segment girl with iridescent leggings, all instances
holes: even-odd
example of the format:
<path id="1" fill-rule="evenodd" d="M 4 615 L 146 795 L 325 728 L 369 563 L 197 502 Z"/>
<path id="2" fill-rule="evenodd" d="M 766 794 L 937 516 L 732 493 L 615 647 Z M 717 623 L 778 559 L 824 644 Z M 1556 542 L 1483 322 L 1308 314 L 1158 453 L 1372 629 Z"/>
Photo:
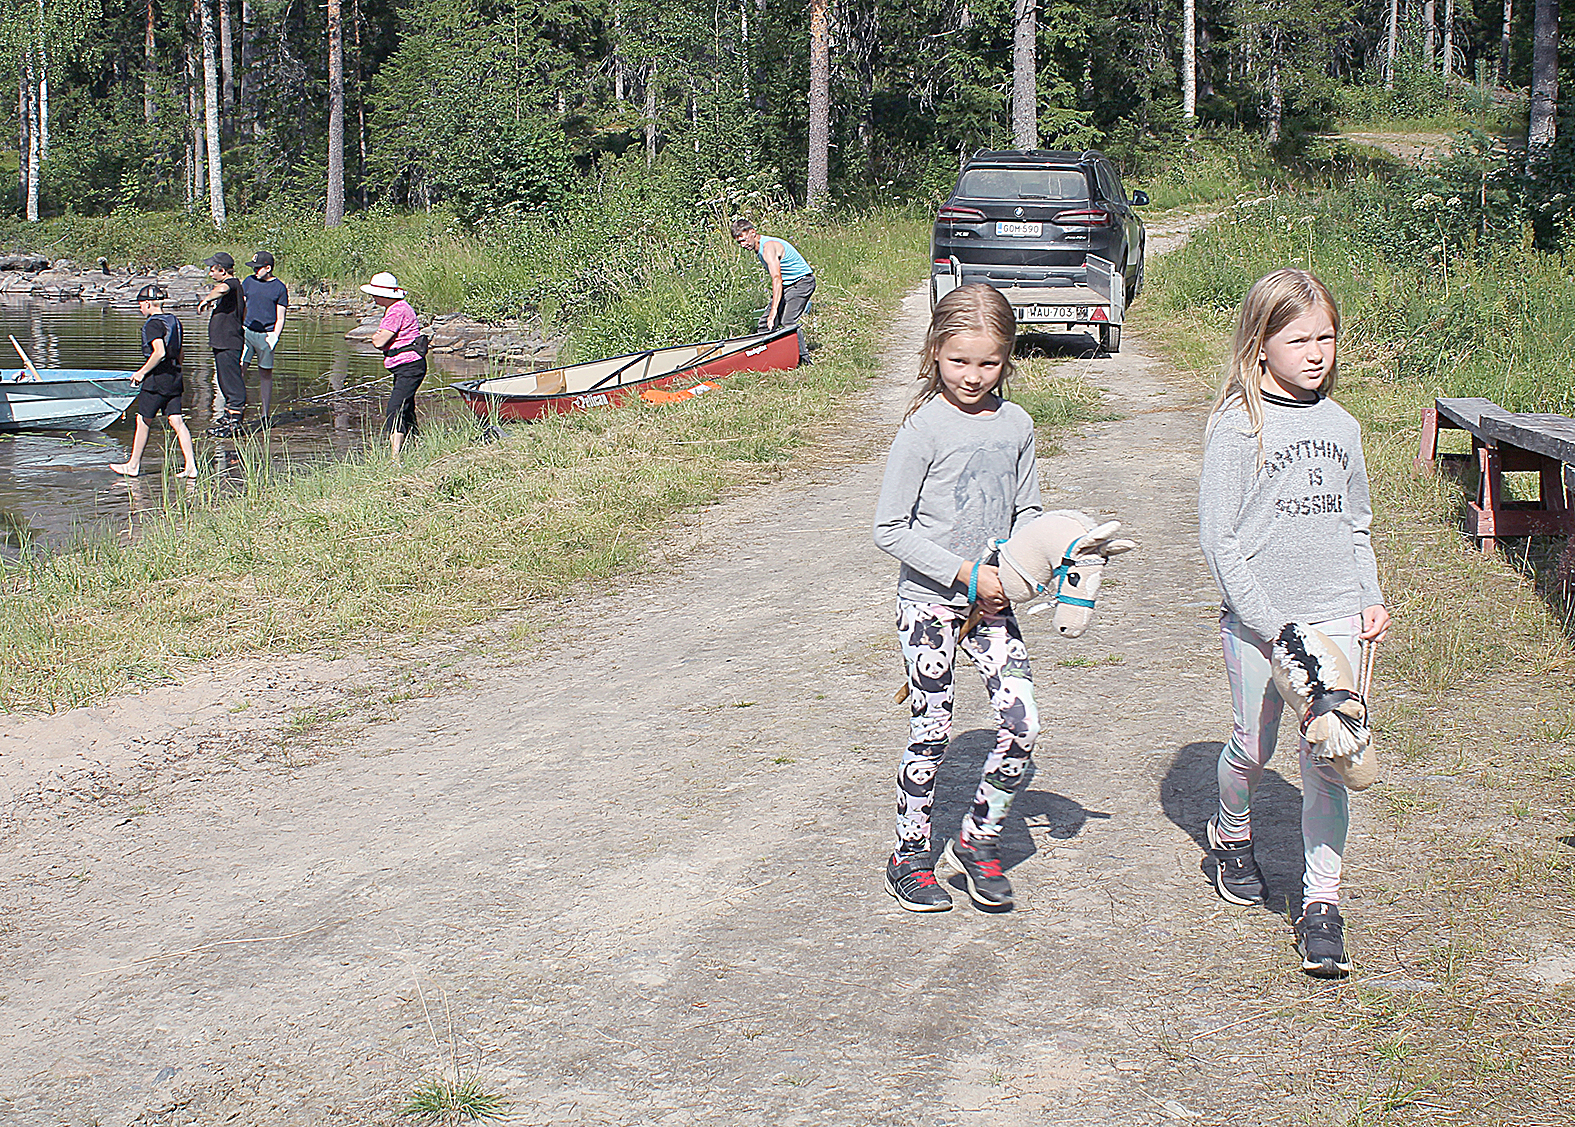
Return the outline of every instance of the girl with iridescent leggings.
<path id="1" fill-rule="evenodd" d="M 1371 508 L 1359 424 L 1330 398 L 1337 376 L 1338 310 L 1328 289 L 1305 270 L 1281 269 L 1256 281 L 1242 303 L 1221 388 L 1208 424 L 1200 483 L 1200 544 L 1223 597 L 1221 635 L 1235 721 L 1218 761 L 1219 809 L 1206 826 L 1216 891 L 1225 901 L 1240 905 L 1262 904 L 1268 893 L 1253 853 L 1251 811 L 1253 793 L 1275 748 L 1284 703 L 1272 681 L 1271 641 L 1288 622 L 1310 623 L 1330 637 L 1359 668 L 1358 641 L 1379 641 L 1389 625 L 1371 543 Z M 1339 902 L 1341 868 L 1349 822 L 1349 795 L 1330 763 L 1314 759 L 1301 739 L 1303 904 L 1295 929 L 1305 972 L 1335 978 L 1350 972 Z"/>
<path id="2" fill-rule="evenodd" d="M 900 643 L 909 675 L 910 733 L 898 773 L 896 844 L 885 868 L 885 886 L 901 907 L 914 912 L 943 911 L 953 906 L 949 892 L 936 878 L 931 836 L 931 815 L 936 781 L 951 735 L 955 661 L 959 647 L 974 658 L 996 714 L 997 735 L 958 837 L 945 845 L 943 859 L 964 875 L 971 900 L 987 910 L 1009 910 L 1014 897 L 996 848 L 1011 801 L 1024 782 L 1039 725 L 1027 652 L 995 566 L 985 562 L 994 542 L 1041 514 L 1032 418 L 1005 398 L 1016 322 L 1009 303 L 993 287 L 968 284 L 937 301 L 921 357 L 920 390 L 891 447 L 874 524 L 875 543 L 900 561 L 897 617 Z M 965 632 L 972 608 L 980 612 L 976 627 Z"/>

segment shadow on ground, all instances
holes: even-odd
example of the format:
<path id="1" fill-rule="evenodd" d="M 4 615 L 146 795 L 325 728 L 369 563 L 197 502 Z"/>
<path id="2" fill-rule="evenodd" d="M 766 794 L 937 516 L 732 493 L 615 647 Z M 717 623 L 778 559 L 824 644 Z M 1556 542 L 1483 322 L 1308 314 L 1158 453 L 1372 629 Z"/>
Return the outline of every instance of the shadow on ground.
<path id="1" fill-rule="evenodd" d="M 1075 839 L 1089 819 L 1108 819 L 1112 814 L 1087 809 L 1073 799 L 1052 792 L 1033 789 L 1036 771 L 1030 764 L 1028 778 L 1015 799 L 1000 836 L 1000 854 L 1003 870 L 1009 871 L 1037 852 L 1029 826 L 1047 829 L 1050 836 L 1059 840 Z M 961 822 L 975 796 L 985 762 L 994 744 L 994 729 L 974 729 L 953 738 L 938 779 L 933 818 L 933 837 L 937 851 L 960 831 Z"/>
<path id="2" fill-rule="evenodd" d="M 1101 351 L 1096 336 L 1091 333 L 1059 334 L 1040 334 L 1025 329 L 1019 336 L 1013 355 L 1019 359 L 1082 359 L 1109 358 L 1109 354 Z"/>
<path id="3" fill-rule="evenodd" d="M 1300 910 L 1303 862 L 1301 835 L 1301 792 L 1272 769 L 1266 769 L 1253 797 L 1253 851 L 1269 889 L 1265 909 L 1281 915 Z M 1204 827 L 1217 808 L 1218 792 L 1216 769 L 1222 745 L 1218 740 L 1186 743 L 1176 753 L 1161 783 L 1161 803 L 1167 818 L 1190 835 L 1200 850 L 1200 876 L 1211 889 L 1213 874 Z"/>

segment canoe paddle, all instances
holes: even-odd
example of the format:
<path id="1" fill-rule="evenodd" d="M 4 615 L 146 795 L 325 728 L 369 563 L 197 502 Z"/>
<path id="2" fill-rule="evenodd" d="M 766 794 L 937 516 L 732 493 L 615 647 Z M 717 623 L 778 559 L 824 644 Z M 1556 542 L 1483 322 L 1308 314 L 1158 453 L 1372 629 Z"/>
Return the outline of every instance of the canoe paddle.
<path id="1" fill-rule="evenodd" d="M 16 351 L 23 361 L 26 367 L 31 374 L 33 378 L 41 381 L 42 378 L 38 370 L 28 355 L 17 340 L 14 334 L 10 334 L 9 339 Z"/>

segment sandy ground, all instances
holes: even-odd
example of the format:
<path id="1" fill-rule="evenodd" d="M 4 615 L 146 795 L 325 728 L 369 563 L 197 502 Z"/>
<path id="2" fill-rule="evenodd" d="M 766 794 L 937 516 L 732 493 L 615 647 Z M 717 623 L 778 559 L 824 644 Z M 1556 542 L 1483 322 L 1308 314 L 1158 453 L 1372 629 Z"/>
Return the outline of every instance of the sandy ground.
<path id="1" fill-rule="evenodd" d="M 1040 459 L 1046 505 L 1119 516 L 1143 547 L 1112 566 L 1093 630 L 1074 642 L 1052 637 L 1047 614 L 1024 619 L 1045 724 L 1034 776 L 1007 823 L 1005 853 L 1019 899 L 1014 913 L 905 914 L 881 888 L 906 710 L 890 700 L 901 676 L 892 627 L 893 566 L 867 533 L 885 445 L 899 418 L 928 307 L 916 291 L 890 326 L 889 366 L 833 457 L 791 468 L 782 482 L 721 504 L 682 526 L 657 573 L 559 610 L 530 653 L 503 662 L 486 640 L 355 659 L 243 665 L 93 708 L 8 727 L 0 751 L 8 814 L 0 864 L 0 1124 L 383 1124 L 422 1076 L 459 1065 L 511 1099 L 516 1123 L 873 1125 L 1251 1123 L 1274 1097 L 1238 1061 L 1278 1037 L 1232 987 L 1255 975 L 1299 979 L 1286 925 L 1267 911 L 1234 915 L 1202 883 L 1200 841 L 1229 704 L 1215 636 L 1216 596 L 1196 548 L 1195 483 L 1205 399 L 1179 385 L 1130 330 L 1118 357 L 1088 357 L 1086 339 L 1055 342 L 1065 366 L 1098 382 L 1122 418 L 1065 436 L 1066 453 Z M 955 831 L 991 737 L 983 692 L 963 669 L 955 746 L 940 788 L 938 829 Z M 1259 835 L 1268 877 L 1278 890 L 1297 886 L 1296 790 L 1270 772 L 1259 805 L 1284 833 Z M 1222 962 L 1243 929 L 1262 936 L 1278 961 L 1248 969 Z"/>

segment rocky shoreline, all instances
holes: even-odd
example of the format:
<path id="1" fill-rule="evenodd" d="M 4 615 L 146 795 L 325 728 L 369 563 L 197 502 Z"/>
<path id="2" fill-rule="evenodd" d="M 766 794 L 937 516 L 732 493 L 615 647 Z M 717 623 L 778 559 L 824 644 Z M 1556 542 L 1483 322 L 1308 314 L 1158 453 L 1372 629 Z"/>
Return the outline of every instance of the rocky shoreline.
<path id="1" fill-rule="evenodd" d="M 193 309 L 211 286 L 206 269 L 193 265 L 147 274 L 109 265 L 102 258 L 96 267 L 83 267 L 68 259 L 49 260 L 33 254 L 0 255 L 0 297 L 29 297 L 37 300 L 98 302 L 127 307 L 135 306 L 138 290 L 155 281 L 169 289 L 168 309 Z M 544 339 L 520 322 L 484 323 L 454 312 L 433 317 L 423 314 L 421 320 L 432 339 L 430 353 L 472 360 L 500 360 L 539 366 L 552 363 L 561 342 Z M 295 307 L 359 319 L 357 325 L 345 332 L 348 339 L 366 342 L 373 335 L 381 315 L 375 303 L 358 292 L 319 291 L 291 296 Z"/>

